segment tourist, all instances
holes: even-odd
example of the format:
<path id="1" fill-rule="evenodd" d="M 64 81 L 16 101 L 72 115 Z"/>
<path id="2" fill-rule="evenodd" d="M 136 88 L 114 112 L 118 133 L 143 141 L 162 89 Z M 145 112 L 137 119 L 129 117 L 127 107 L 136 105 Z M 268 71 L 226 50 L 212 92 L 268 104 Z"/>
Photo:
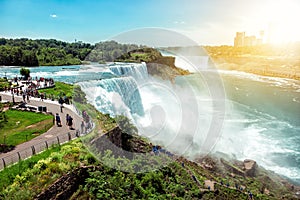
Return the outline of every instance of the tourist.
<path id="1" fill-rule="evenodd" d="M 58 113 L 56 113 L 56 118 L 55 116 L 57 126 L 60 127 L 61 127 L 61 121 L 60 117 Z"/>
<path id="2" fill-rule="evenodd" d="M 64 105 L 60 104 L 60 110 L 62 114 L 63 112 L 63 106 Z"/>
<path id="3" fill-rule="evenodd" d="M 60 105 L 61 114 L 62 112 L 63 114 L 63 104 L 64 102 L 61 96 L 58 101 Z"/>
<path id="4" fill-rule="evenodd" d="M 27 93 L 27 102 L 30 102 L 29 97 L 29 93 Z"/>
<path id="5" fill-rule="evenodd" d="M 69 128 L 71 130 L 73 130 L 73 126 L 72 128 L 73 124 L 73 119 L 69 114 L 69 121 L 68 119 L 69 124 L 68 122 Z"/>
<path id="6" fill-rule="evenodd" d="M 85 125 L 83 120 L 82 119 L 81 126 L 81 132 L 83 135 L 86 131 L 85 129 L 84 131 Z"/>
<path id="7" fill-rule="evenodd" d="M 250 199 L 253 199 L 253 195 L 249 190 L 249 195 Z"/>
<path id="8" fill-rule="evenodd" d="M 70 117 L 68 113 L 66 116 L 66 125 L 69 126 L 69 117 Z"/>

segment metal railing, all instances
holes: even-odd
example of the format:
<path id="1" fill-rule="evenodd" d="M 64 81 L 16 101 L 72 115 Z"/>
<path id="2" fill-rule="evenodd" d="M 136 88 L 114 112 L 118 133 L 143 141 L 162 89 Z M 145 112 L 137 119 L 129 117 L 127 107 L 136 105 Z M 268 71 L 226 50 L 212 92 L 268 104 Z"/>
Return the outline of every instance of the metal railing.
<path id="1" fill-rule="evenodd" d="M 1 170 L 8 166 L 16 163 L 20 161 L 28 158 L 50 148 L 54 145 L 60 145 L 79 137 L 82 134 L 87 134 L 85 133 L 80 133 L 79 129 L 75 131 L 77 132 L 70 132 L 45 140 L 42 142 L 33 145 L 23 149 L 13 154 L 7 156 L 0 159 L 0 170 Z"/>

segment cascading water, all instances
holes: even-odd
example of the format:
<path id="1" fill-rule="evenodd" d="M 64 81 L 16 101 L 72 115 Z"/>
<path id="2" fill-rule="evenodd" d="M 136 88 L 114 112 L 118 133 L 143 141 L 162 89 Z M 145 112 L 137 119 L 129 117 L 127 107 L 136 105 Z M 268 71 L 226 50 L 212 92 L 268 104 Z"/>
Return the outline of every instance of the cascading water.
<path id="1" fill-rule="evenodd" d="M 115 75 L 120 76 L 130 76 L 134 77 L 137 81 L 139 80 L 143 80 L 148 78 L 148 75 L 146 63 L 143 62 L 139 64 L 129 64 L 127 63 L 123 64 L 119 63 L 115 65 L 110 66 L 110 68 L 109 68 Z"/>
<path id="2" fill-rule="evenodd" d="M 152 142 L 164 145 L 172 151 L 176 152 L 181 151 L 184 143 L 192 143 L 192 148 L 188 149 L 188 155 L 197 156 L 203 140 L 212 120 L 211 118 L 213 111 L 212 100 L 206 84 L 201 77 L 206 77 L 211 74 L 208 70 L 188 76 L 177 77 L 173 86 L 169 81 L 154 80 L 148 76 L 145 64 L 131 64 L 117 63 L 112 65 L 94 66 L 99 68 L 99 74 L 94 73 L 95 69 L 90 70 L 91 66 L 81 66 L 79 71 L 67 71 L 67 79 L 61 67 L 40 67 L 31 69 L 32 74 L 39 76 L 41 70 L 44 77 L 71 83 L 82 81 L 79 84 L 87 95 L 87 99 L 100 111 L 113 116 L 123 114 L 131 117 L 136 124 L 141 134 L 149 136 Z M 300 104 L 299 95 L 300 82 L 296 80 L 263 77 L 251 74 L 231 71 L 218 72 L 222 75 L 226 91 L 226 116 L 221 136 L 214 150 L 232 155 L 239 159 L 251 158 L 257 161 L 259 165 L 276 172 L 285 175 L 300 184 L 300 138 L 299 134 L 300 128 L 299 114 Z M 11 78 L 15 77 L 19 72 L 20 68 L 0 67 L 0 77 L 6 75 Z M 198 127 L 191 131 L 189 126 L 198 123 Z M 194 93 L 189 92 L 188 85 L 194 86 Z M 82 75 L 89 76 L 90 81 L 80 78 Z M 183 123 L 181 119 L 186 119 L 192 123 Z M 94 74 L 94 76 L 85 75 L 89 72 Z M 177 96 L 183 97 L 178 102 Z M 183 110 L 187 115 L 182 115 Z M 109 73 L 106 77 L 103 73 Z M 69 66 L 72 68 L 80 66 Z M 188 67 L 177 65 L 183 68 Z M 193 131 L 198 132 L 193 135 Z M 198 116 L 194 114 L 198 112 Z"/>
<path id="3" fill-rule="evenodd" d="M 79 83 L 83 90 L 87 95 L 90 100 L 92 99 L 92 103 L 95 105 L 98 110 L 104 113 L 108 113 L 113 116 L 122 114 L 127 116 L 135 114 L 142 115 L 144 114 L 144 111 L 140 95 L 136 81 L 131 77 L 122 77 L 118 78 L 105 79 L 97 81 L 92 81 Z"/>
<path id="4" fill-rule="evenodd" d="M 94 81 L 84 82 L 78 83 L 87 95 L 89 100 L 95 105 L 98 110 L 104 113 L 108 113 L 112 116 L 121 115 L 125 115 L 132 119 L 132 115 L 138 115 L 142 116 L 144 114 L 144 110 L 142 102 L 140 93 L 138 87 L 137 81 L 144 80 L 148 78 L 147 68 L 145 63 L 116 63 L 109 66 L 109 70 L 115 74 L 119 78 L 111 78 Z"/>

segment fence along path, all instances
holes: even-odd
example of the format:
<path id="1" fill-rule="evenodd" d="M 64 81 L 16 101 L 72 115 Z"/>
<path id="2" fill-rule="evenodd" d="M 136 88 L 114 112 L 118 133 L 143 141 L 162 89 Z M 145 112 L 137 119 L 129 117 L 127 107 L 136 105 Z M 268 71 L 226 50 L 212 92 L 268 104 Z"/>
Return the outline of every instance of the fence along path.
<path id="1" fill-rule="evenodd" d="M 54 144 L 61 144 L 68 141 L 80 136 L 80 134 L 83 134 L 81 128 L 82 117 L 77 113 L 75 108 L 71 105 L 64 105 L 63 112 L 62 114 L 60 110 L 60 105 L 56 102 L 50 100 L 46 100 L 42 101 L 37 98 L 30 98 L 30 102 L 27 102 L 27 105 L 38 107 L 38 106 L 42 106 L 47 108 L 47 113 L 51 112 L 54 116 L 57 112 L 60 115 L 62 123 L 62 127 L 58 127 L 55 125 L 46 132 L 38 136 L 31 140 L 16 146 L 14 150 L 6 153 L 0 153 L 0 170 L 7 166 L 27 158 L 44 150 L 48 148 Z M 74 130 L 70 130 L 66 124 L 66 114 L 72 115 L 73 120 L 73 126 Z M 12 101 L 12 97 L 10 93 L 1 92 L 0 95 L 2 97 L 2 101 Z M 14 96 L 16 102 L 22 101 L 22 96 Z"/>

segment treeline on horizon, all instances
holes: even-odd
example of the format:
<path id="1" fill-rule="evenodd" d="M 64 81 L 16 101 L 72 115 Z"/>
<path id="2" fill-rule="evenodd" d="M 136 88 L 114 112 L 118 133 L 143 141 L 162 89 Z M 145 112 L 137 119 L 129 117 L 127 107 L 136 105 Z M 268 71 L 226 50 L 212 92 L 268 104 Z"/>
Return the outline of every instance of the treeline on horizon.
<path id="1" fill-rule="evenodd" d="M 16 39 L 10 39 L 0 38 L 0 65 L 11 66 L 50 66 L 73 65 L 82 64 L 83 61 L 98 62 L 109 62 L 114 61 L 114 59 L 134 49 L 142 48 L 144 46 L 140 46 L 133 44 L 120 44 L 114 41 L 99 42 L 94 45 L 88 43 L 78 42 L 70 43 L 53 39 L 40 39 L 34 40 L 26 38 Z"/>
<path id="2" fill-rule="evenodd" d="M 94 44 L 84 43 L 80 41 L 71 43 L 57 40 L 55 39 L 37 39 L 35 40 L 26 38 L 12 39 L 0 38 L 0 65 L 11 66 L 49 66 L 72 65 L 76 65 L 81 64 L 85 61 L 92 62 L 112 62 L 119 59 L 119 57 L 137 49 L 145 48 L 146 46 L 131 44 L 121 44 L 114 41 L 107 41 Z M 180 53 L 184 55 L 207 55 L 214 57 L 237 57 L 245 55 L 256 56 L 283 56 L 300 57 L 300 43 L 295 43 L 290 45 L 280 46 L 266 44 L 257 46 L 241 47 L 237 47 L 225 45 L 217 46 L 205 46 L 183 47 L 174 47 L 162 48 L 160 49 L 176 53 Z"/>
<path id="3" fill-rule="evenodd" d="M 300 41 L 299 43 L 295 43 L 283 45 L 279 45 L 265 44 L 254 46 L 248 46 L 238 47 L 226 45 L 214 46 L 190 46 L 182 47 L 178 46 L 174 47 L 165 47 L 160 49 L 164 51 L 168 51 L 172 53 L 179 53 L 180 55 L 195 56 L 206 56 L 208 55 L 214 57 L 236 57 L 248 55 L 251 56 L 277 56 L 300 57 Z"/>
<path id="4" fill-rule="evenodd" d="M 252 56 L 274 56 L 295 57 L 300 57 L 300 43 L 291 43 L 293 44 L 277 45 L 269 44 L 265 44 L 254 46 L 249 46 L 237 47 L 224 45 L 220 46 L 205 46 L 203 47 L 210 56 L 215 57 L 234 57 L 247 55 Z"/>

